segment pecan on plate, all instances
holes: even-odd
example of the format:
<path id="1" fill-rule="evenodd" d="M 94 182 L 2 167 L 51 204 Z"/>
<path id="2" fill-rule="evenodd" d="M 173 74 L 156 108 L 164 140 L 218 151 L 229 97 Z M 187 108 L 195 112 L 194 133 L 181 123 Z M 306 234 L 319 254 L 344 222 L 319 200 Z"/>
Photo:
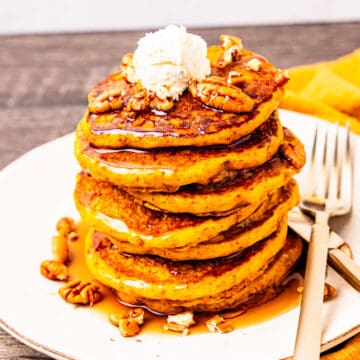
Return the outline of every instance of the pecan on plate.
<path id="1" fill-rule="evenodd" d="M 65 281 L 69 279 L 69 274 L 67 266 L 60 262 L 53 260 L 45 260 L 41 262 L 40 269 L 41 274 L 48 279 L 53 280 Z"/>
<path id="2" fill-rule="evenodd" d="M 59 234 L 59 235 L 63 235 L 66 236 L 71 232 L 75 230 L 75 223 L 73 219 L 69 217 L 63 217 L 61 218 L 60 218 L 56 225 L 56 229 Z"/>
<path id="3" fill-rule="evenodd" d="M 58 262 L 64 264 L 68 261 L 69 253 L 69 249 L 67 236 L 60 234 L 59 235 L 53 236 L 52 239 L 52 251 L 53 259 Z"/>
<path id="4" fill-rule="evenodd" d="M 59 289 L 59 294 L 65 301 L 73 304 L 92 305 L 102 300 L 103 296 L 100 290 L 100 286 L 97 283 L 89 281 L 71 280 Z"/>
<path id="5" fill-rule="evenodd" d="M 137 335 L 140 332 L 141 326 L 144 322 L 144 310 L 141 308 L 137 308 L 133 309 L 125 310 L 114 313 L 109 314 L 109 321 L 114 325 L 118 327 L 121 335 L 124 337 L 129 337 Z"/>
<path id="6" fill-rule="evenodd" d="M 229 323 L 223 317 L 219 315 L 216 315 L 206 321 L 206 325 L 210 332 L 226 333 L 229 332 L 233 331 L 233 326 Z"/>
<path id="7" fill-rule="evenodd" d="M 167 318 L 167 323 L 163 326 L 164 330 L 183 333 L 181 334 L 183 335 L 188 335 L 189 333 L 189 328 L 195 324 L 194 315 L 192 311 L 186 311 L 173 315 L 169 315 Z"/>
<path id="8" fill-rule="evenodd" d="M 124 310 L 113 313 L 110 313 L 109 317 L 109 321 L 115 326 L 119 326 L 119 323 L 121 319 L 134 319 L 139 325 L 143 325 L 144 321 L 144 317 L 145 313 L 143 309 L 141 308 L 134 308 L 132 309 Z"/>
<path id="9" fill-rule="evenodd" d="M 324 286 L 323 297 L 324 301 L 328 300 L 335 297 L 337 294 L 337 292 L 335 288 L 330 284 L 326 282 L 325 282 Z M 297 287 L 297 292 L 300 294 L 302 294 L 304 290 L 304 286 L 302 285 Z"/>

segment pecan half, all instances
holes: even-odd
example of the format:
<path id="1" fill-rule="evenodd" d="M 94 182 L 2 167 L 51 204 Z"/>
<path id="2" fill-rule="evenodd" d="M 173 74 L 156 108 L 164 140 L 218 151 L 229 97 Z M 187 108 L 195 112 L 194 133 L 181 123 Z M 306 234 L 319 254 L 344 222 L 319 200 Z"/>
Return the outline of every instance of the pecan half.
<path id="1" fill-rule="evenodd" d="M 227 83 L 227 81 L 217 76 L 210 76 L 201 81 L 193 81 L 190 85 L 190 91 L 193 96 L 200 99 L 205 105 L 218 109 L 231 112 L 244 112 L 251 111 L 255 104 L 254 100 L 239 88 L 233 85 Z"/>
<path id="2" fill-rule="evenodd" d="M 69 276 L 69 272 L 67 266 L 60 262 L 53 260 L 45 260 L 41 262 L 40 269 L 41 274 L 48 279 L 53 280 L 65 281 L 68 280 Z"/>
<path id="3" fill-rule="evenodd" d="M 100 290 L 100 286 L 97 283 L 89 281 L 73 280 L 68 282 L 65 286 L 61 287 L 58 292 L 63 299 L 68 302 L 74 304 L 92 305 L 102 300 L 103 296 Z"/>
<path id="4" fill-rule="evenodd" d="M 89 102 L 88 109 L 90 112 L 97 113 L 102 113 L 106 112 L 110 110 L 118 110 L 122 108 L 124 104 L 124 100 L 122 98 L 122 89 L 119 85 L 118 87 L 113 87 L 105 90 L 99 95 L 95 98 Z"/>

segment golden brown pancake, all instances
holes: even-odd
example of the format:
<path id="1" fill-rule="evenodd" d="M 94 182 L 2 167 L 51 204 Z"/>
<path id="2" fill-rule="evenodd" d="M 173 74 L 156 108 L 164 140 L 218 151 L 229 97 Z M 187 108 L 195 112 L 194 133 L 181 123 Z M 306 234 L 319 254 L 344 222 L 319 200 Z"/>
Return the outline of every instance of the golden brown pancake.
<path id="1" fill-rule="evenodd" d="M 80 121 L 76 133 L 75 154 L 82 168 L 86 170 L 99 180 L 106 180 L 123 187 L 135 188 L 150 191 L 175 191 L 181 186 L 192 183 L 205 184 L 215 181 L 221 181 L 231 172 L 246 168 L 251 168 L 259 165 L 267 161 L 276 153 L 283 138 L 283 131 L 276 111 L 267 121 L 251 134 L 227 146 L 189 147 L 146 150 L 126 149 L 111 150 L 99 149 L 91 145 L 86 137 L 84 129 L 84 119 Z"/>
<path id="2" fill-rule="evenodd" d="M 253 307 L 263 304 L 271 300 L 281 292 L 286 281 L 286 277 L 292 270 L 301 254 L 302 248 L 302 244 L 301 239 L 289 233 L 285 245 L 263 271 L 256 278 L 251 281 L 245 281 L 229 289 L 215 295 L 192 299 L 185 300 L 153 299 L 137 296 L 119 290 L 115 292 L 121 300 L 126 303 L 146 306 L 153 311 L 160 313 L 177 313 L 186 310 L 192 310 L 198 312 L 227 312 L 233 310 L 242 313 Z"/>
<path id="3" fill-rule="evenodd" d="M 265 201 L 250 215 L 247 218 L 209 240 L 201 242 L 197 244 L 190 244 L 182 247 L 170 248 L 149 246 L 146 244 L 140 244 L 134 245 L 125 240 L 119 239 L 109 236 L 110 241 L 122 252 L 134 254 L 148 254 L 157 255 L 167 259 L 179 261 L 188 260 L 201 260 L 226 256 L 244 249 L 267 237 L 275 231 L 280 226 L 287 227 L 287 213 L 289 209 L 296 205 L 299 201 L 299 193 L 296 181 L 292 180 L 281 192 L 277 192 L 273 194 Z M 91 229 L 90 232 L 94 232 L 97 230 Z"/>
<path id="4" fill-rule="evenodd" d="M 235 211 L 237 207 L 246 205 L 252 203 L 259 203 L 271 192 L 286 184 L 290 178 L 300 171 L 305 162 L 305 152 L 302 144 L 291 131 L 285 128 L 284 131 L 284 138 L 278 152 L 272 159 L 257 167 L 240 171 L 233 178 L 213 184 L 205 185 L 192 184 L 181 188 L 176 193 L 135 191 L 131 189 L 126 189 L 134 198 L 150 208 L 157 210 L 169 212 L 180 213 L 186 212 L 194 214 L 198 216 L 215 215 L 225 215 Z"/>
<path id="5" fill-rule="evenodd" d="M 86 223 L 115 238 L 125 240 L 135 245 L 139 244 L 151 247 L 180 247 L 209 240 L 249 216 L 261 204 L 253 203 L 239 208 L 228 216 L 218 217 L 197 217 L 190 214 L 168 214 L 149 209 L 135 202 L 133 197 L 120 188 L 106 181 L 99 181 L 84 173 L 80 173 L 77 177 L 77 181 L 74 194 L 75 203 L 81 216 Z"/>
<path id="6" fill-rule="evenodd" d="M 227 66 L 220 66 L 212 60 L 211 75 L 203 81 L 211 82 L 210 89 L 217 94 L 216 108 L 210 107 L 203 101 L 204 94 L 196 91 L 197 82 L 190 85 L 190 91 L 185 92 L 167 111 L 155 110 L 152 105 L 152 100 L 138 83 L 130 82 L 125 71 L 121 70 L 111 75 L 97 85 L 89 94 L 89 112 L 85 114 L 83 128 L 90 143 L 96 147 L 103 148 L 122 148 L 126 147 L 142 149 L 165 147 L 190 146 L 204 146 L 222 144 L 229 144 L 253 131 L 266 120 L 277 107 L 283 94 L 284 78 L 278 70 L 265 59 L 247 50 L 242 50 Z M 237 102 L 236 93 L 238 92 L 248 99 L 252 105 L 240 112 L 236 111 L 223 111 L 229 102 Z M 255 72 L 248 64 L 253 58 L 261 62 L 261 66 Z M 213 94 L 208 95 L 213 98 Z"/>
<path id="7" fill-rule="evenodd" d="M 168 310 L 172 311 L 176 307 L 191 309 L 199 311 L 213 311 L 215 306 L 217 311 L 239 306 L 244 299 L 240 295 L 242 289 L 249 296 L 247 288 L 263 277 L 268 267 L 276 257 L 286 243 L 287 227 L 281 227 L 276 232 L 266 239 L 243 251 L 227 257 L 200 261 L 189 261 L 175 262 L 152 256 L 122 254 L 102 233 L 95 233 L 96 237 L 88 237 L 86 244 L 86 259 L 89 269 L 98 280 L 108 286 L 115 289 L 120 299 L 135 305 L 144 304 L 156 311 L 159 311 L 155 304 L 160 302 L 163 311 L 165 301 L 172 305 Z M 297 241 L 289 240 L 284 250 L 286 266 L 282 261 L 278 272 L 281 279 L 290 269 L 300 254 L 301 246 Z M 255 285 L 256 292 L 260 293 L 279 279 L 275 274 L 263 282 L 263 288 L 258 289 Z"/>

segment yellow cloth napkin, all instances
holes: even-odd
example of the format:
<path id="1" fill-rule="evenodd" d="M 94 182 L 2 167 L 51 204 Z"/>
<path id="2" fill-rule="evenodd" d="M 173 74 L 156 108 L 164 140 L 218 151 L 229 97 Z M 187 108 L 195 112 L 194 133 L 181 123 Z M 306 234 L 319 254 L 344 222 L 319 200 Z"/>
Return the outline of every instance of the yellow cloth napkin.
<path id="1" fill-rule="evenodd" d="M 317 63 L 309 65 L 305 65 L 289 69 L 290 80 L 286 86 L 285 95 L 280 107 L 283 108 L 312 115 L 344 125 L 349 122 L 352 130 L 360 135 L 360 48 L 351 53 L 333 61 Z"/>
<path id="2" fill-rule="evenodd" d="M 351 53 L 333 61 L 300 66 L 289 69 L 290 80 L 286 86 L 285 95 L 280 107 L 282 108 L 312 115 L 334 122 L 345 125 L 349 122 L 352 130 L 360 135 L 360 48 Z M 349 360 L 360 359 L 360 334 L 332 350 L 325 353 L 320 360 Z"/>
<path id="3" fill-rule="evenodd" d="M 330 351 L 325 354 L 321 357 L 321 360 L 351 360 L 360 359 L 360 334 L 358 334 L 340 346 L 335 348 L 333 351 Z"/>

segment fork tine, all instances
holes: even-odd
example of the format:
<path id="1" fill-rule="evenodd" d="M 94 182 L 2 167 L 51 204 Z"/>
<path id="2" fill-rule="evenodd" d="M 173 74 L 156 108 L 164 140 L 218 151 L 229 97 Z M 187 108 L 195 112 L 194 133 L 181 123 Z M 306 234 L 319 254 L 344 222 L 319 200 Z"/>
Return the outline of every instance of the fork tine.
<path id="1" fill-rule="evenodd" d="M 325 168 L 324 189 L 322 195 L 324 197 L 329 197 L 332 188 L 332 184 L 334 172 L 338 169 L 336 168 L 337 160 L 337 146 L 338 134 L 336 131 L 335 136 L 333 131 L 327 127 L 325 140 L 324 151 L 324 163 Z M 337 187 L 337 184 L 334 185 Z M 337 178 L 337 176 L 334 177 Z"/>
<path id="2" fill-rule="evenodd" d="M 318 166 L 319 152 L 318 154 L 319 144 L 319 137 L 320 139 L 319 132 L 320 132 L 319 128 L 319 124 L 317 124 L 314 134 L 313 139 L 312 147 L 311 156 L 307 173 L 307 180 L 305 184 L 304 191 L 304 197 L 307 198 L 312 197 L 316 197 L 318 190 L 318 183 L 315 178 L 316 171 L 315 170 Z"/>
<path id="3" fill-rule="evenodd" d="M 329 154 L 329 140 L 328 127 L 325 128 L 325 131 L 318 123 L 315 131 L 312 150 L 309 166 L 307 180 L 307 187 L 304 193 L 304 197 L 309 198 L 309 197 L 316 198 L 324 198 L 327 186 L 327 182 L 330 163 Z"/>
<path id="4" fill-rule="evenodd" d="M 344 135 L 344 131 L 337 125 L 334 137 L 333 152 L 332 163 L 330 166 L 329 179 L 327 195 L 329 201 L 342 201 L 344 213 L 350 210 L 352 199 L 352 171 L 351 160 L 350 137 L 349 127 L 347 127 Z"/>
<path id="5" fill-rule="evenodd" d="M 353 185 L 352 180 L 352 159 L 350 139 L 350 133 L 349 124 L 347 124 L 345 134 L 345 139 L 343 142 L 343 148 L 344 146 L 341 174 L 341 180 L 339 190 L 339 199 L 343 202 L 345 207 L 344 211 L 348 212 L 351 208 L 352 200 L 352 189 Z"/>
<path id="6" fill-rule="evenodd" d="M 341 170 L 343 159 L 342 160 L 343 150 L 340 141 L 340 129 L 338 124 L 336 124 L 336 128 L 334 137 L 333 142 L 333 156 L 331 160 L 328 182 L 327 197 L 334 200 L 338 198 L 339 194 L 339 185 L 341 182 Z"/>

